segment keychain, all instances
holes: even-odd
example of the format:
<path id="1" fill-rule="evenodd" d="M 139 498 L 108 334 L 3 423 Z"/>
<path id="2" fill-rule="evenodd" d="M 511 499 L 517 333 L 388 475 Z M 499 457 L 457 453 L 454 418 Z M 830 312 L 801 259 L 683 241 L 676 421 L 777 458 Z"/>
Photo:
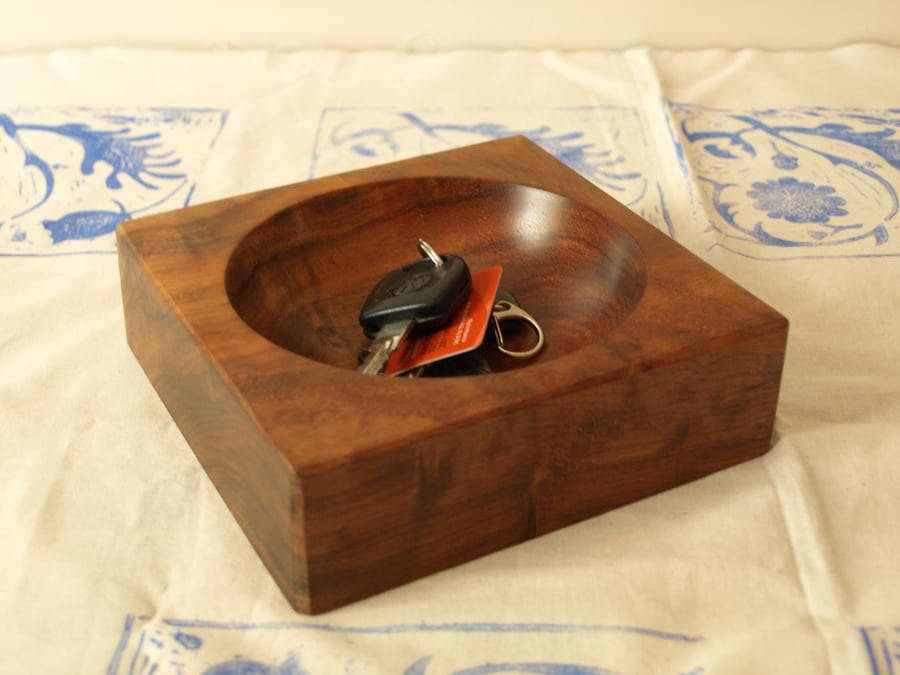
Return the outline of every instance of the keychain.
<path id="1" fill-rule="evenodd" d="M 505 288 L 500 288 L 497 293 L 491 318 L 492 330 L 478 349 L 453 357 L 429 364 L 407 374 L 410 377 L 452 377 L 489 374 L 494 372 L 491 368 L 489 356 L 491 350 L 495 349 L 504 356 L 521 361 L 533 358 L 543 349 L 545 342 L 544 332 L 538 322 L 528 313 L 522 309 L 514 295 Z M 530 328 L 535 336 L 535 343 L 523 351 L 508 348 L 501 326 L 508 328 L 516 329 L 510 324 L 517 324 Z"/>
<path id="2" fill-rule="evenodd" d="M 529 359 L 534 357 L 542 350 L 545 340 L 543 330 L 536 320 L 515 302 L 507 299 L 495 300 L 491 318 L 491 323 L 496 341 L 497 349 L 503 354 L 510 357 L 520 359 Z M 528 349 L 519 351 L 509 349 L 506 345 L 501 326 L 505 322 L 523 322 L 529 325 L 534 331 L 536 335 L 536 340 L 534 345 Z"/>
<path id="3" fill-rule="evenodd" d="M 373 289 L 360 311 L 359 322 L 372 342 L 360 355 L 359 371 L 366 374 L 410 377 L 471 375 L 491 372 L 488 355 L 485 350 L 493 346 L 504 356 L 519 360 L 532 359 L 543 349 L 545 338 L 542 328 L 534 318 L 521 307 L 513 294 L 499 286 L 503 268 L 496 266 L 471 275 L 463 258 L 455 255 L 440 255 L 421 238 L 418 246 L 423 257 L 388 274 Z M 515 324 L 525 324 L 537 339 L 526 349 L 512 349 L 509 341 L 510 327 L 515 334 Z M 489 323 L 493 340 L 486 333 Z"/>

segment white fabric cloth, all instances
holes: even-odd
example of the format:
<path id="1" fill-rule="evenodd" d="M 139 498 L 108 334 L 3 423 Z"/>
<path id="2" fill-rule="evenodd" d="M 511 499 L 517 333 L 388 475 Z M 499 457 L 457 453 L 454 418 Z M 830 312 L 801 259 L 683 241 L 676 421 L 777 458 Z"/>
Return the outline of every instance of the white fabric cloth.
<path id="1" fill-rule="evenodd" d="M 897 457 L 900 450 L 900 133 L 898 49 L 861 45 L 831 51 L 782 53 L 748 51 L 470 52 L 418 55 L 395 52 L 184 52 L 111 49 L 0 56 L 0 288 L 0 533 L 5 544 L 0 579 L 0 661 L 3 672 L 130 673 L 404 673 L 426 675 L 457 673 L 891 673 L 900 668 L 900 599 Z M 772 451 L 755 461 L 322 616 L 305 618 L 291 610 L 227 510 L 125 344 L 113 230 L 119 220 L 510 134 L 524 133 L 787 316 L 792 324 Z"/>

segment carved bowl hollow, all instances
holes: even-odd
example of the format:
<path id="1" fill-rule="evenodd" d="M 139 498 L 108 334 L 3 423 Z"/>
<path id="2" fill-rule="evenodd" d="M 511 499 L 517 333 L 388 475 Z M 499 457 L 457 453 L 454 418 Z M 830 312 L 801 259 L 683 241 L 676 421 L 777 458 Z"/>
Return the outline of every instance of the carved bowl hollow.
<path id="1" fill-rule="evenodd" d="M 339 368 L 356 369 L 359 350 L 367 343 L 356 318 L 367 295 L 383 274 L 418 257 L 416 242 L 421 236 L 440 252 L 461 255 L 473 272 L 495 265 L 503 266 L 501 283 L 542 326 L 546 335 L 546 348 L 534 362 L 547 362 L 594 344 L 616 329 L 639 303 L 646 284 L 646 263 L 641 249 L 628 233 L 595 210 L 553 192 L 507 182 L 471 178 L 419 177 L 361 184 L 317 195 L 278 212 L 249 231 L 234 248 L 226 265 L 225 285 L 230 304 L 245 323 L 269 341 L 307 358 Z M 506 359 L 491 360 L 494 372 L 532 363 Z"/>

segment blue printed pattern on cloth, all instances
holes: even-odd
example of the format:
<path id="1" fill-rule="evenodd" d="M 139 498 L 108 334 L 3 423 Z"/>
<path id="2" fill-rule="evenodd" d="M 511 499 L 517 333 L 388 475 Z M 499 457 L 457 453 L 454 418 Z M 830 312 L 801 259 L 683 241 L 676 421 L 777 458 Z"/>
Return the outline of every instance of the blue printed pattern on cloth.
<path id="1" fill-rule="evenodd" d="M 524 136 L 597 185 L 616 199 L 658 226 L 663 222 L 661 198 L 657 182 L 646 170 L 651 164 L 647 142 L 637 108 L 611 106 L 587 106 L 551 108 L 464 108 L 444 109 L 326 108 L 321 116 L 310 177 L 322 176 L 516 135 Z"/>
<path id="2" fill-rule="evenodd" d="M 770 259 L 900 256 L 900 158 L 900 111 L 817 108 L 779 108 L 738 112 L 664 100 L 673 146 L 649 148 L 639 109 L 625 107 L 401 109 L 381 108 L 325 108 L 316 133 L 309 177 L 317 177 L 513 135 L 527 137 L 677 240 L 688 240 L 748 257 Z M 0 255 L 37 255 L 115 251 L 114 229 L 122 220 L 188 205 L 204 164 L 226 120 L 226 110 L 160 109 L 17 108 L 0 111 Z M 684 185 L 664 188 L 653 169 L 676 160 L 685 177 Z M 666 204 L 685 200 L 699 215 L 673 221 Z"/>
<path id="3" fill-rule="evenodd" d="M 710 245 L 753 258 L 774 259 L 900 256 L 900 216 L 898 212 L 898 188 L 900 181 L 900 110 L 856 110 L 821 108 L 788 108 L 747 111 L 712 109 L 697 105 L 667 102 L 673 136 L 688 187 L 692 185 L 709 218 L 706 229 Z M 677 239 L 690 224 L 683 222 L 674 232 Z"/>
<path id="4" fill-rule="evenodd" d="M 115 251 L 114 230 L 120 222 L 141 215 L 187 206 L 201 169 L 227 118 L 223 110 L 165 109 L 16 108 L 0 111 L 0 255 L 33 255 L 110 252 Z"/>
<path id="5" fill-rule="evenodd" d="M 872 675 L 893 675 L 900 672 L 900 627 L 894 626 L 871 626 L 860 628 L 859 631 L 869 658 Z"/>
<path id="6" fill-rule="evenodd" d="M 610 653 L 631 650 L 643 654 L 646 661 L 689 664 L 655 671 L 683 675 L 700 675 L 706 669 L 695 664 L 703 652 L 704 637 L 622 625 L 498 623 L 424 623 L 345 627 L 324 623 L 284 622 L 260 623 L 230 623 L 148 618 L 128 615 L 106 675 L 291 675 L 386 672 L 382 658 L 401 663 L 396 675 L 487 675 L 492 674 L 577 675 L 620 675 L 624 672 L 603 661 L 614 661 Z M 564 656 L 575 647 L 591 657 L 578 659 Z"/>

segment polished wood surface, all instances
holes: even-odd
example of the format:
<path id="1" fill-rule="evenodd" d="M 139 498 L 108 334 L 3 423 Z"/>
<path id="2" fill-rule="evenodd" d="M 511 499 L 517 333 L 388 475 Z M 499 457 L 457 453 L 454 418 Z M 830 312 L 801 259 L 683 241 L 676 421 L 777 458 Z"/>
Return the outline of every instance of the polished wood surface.
<path id="1" fill-rule="evenodd" d="M 545 362 L 596 343 L 615 328 L 637 305 L 645 284 L 645 261 L 634 239 L 593 210 L 558 195 L 522 185 L 466 178 L 430 178 L 403 179 L 342 189 L 289 207 L 250 232 L 230 255 L 225 286 L 234 309 L 256 332 L 299 355 L 341 368 L 355 368 L 359 349 L 365 341 L 357 322 L 358 313 L 374 284 L 387 272 L 421 256 L 415 245 L 421 235 L 443 252 L 462 255 L 473 271 L 499 264 L 504 268 L 502 282 L 540 322 L 551 339 L 541 359 Z"/>
<path id="2" fill-rule="evenodd" d="M 126 223 L 119 226 L 119 253 L 128 341 L 142 366 L 246 534 L 295 608 L 308 613 L 325 611 L 594 515 L 762 454 L 769 448 L 787 333 L 784 318 L 527 140 L 512 138 L 242 196 Z M 503 264 L 503 284 L 544 327 L 548 345 L 538 358 L 486 376 L 424 379 L 376 378 L 355 373 L 357 352 L 365 340 L 355 318 L 367 293 L 385 272 L 416 257 L 419 236 L 442 252 L 461 254 L 473 270 Z"/>

